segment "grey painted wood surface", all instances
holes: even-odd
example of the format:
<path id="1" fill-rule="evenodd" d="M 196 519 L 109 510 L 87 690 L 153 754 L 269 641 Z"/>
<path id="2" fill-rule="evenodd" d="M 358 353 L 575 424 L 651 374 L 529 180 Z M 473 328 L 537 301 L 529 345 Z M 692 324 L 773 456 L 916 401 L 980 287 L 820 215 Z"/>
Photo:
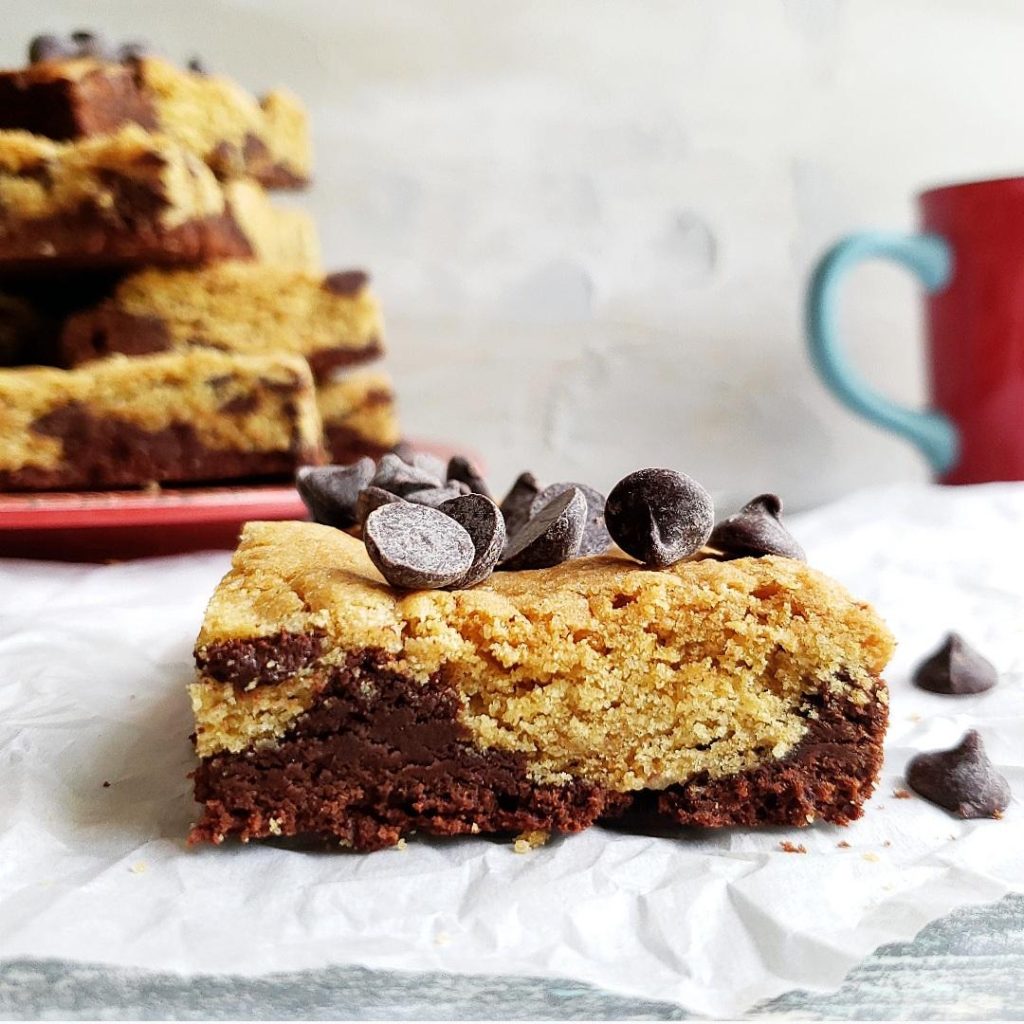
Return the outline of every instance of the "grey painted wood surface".
<path id="1" fill-rule="evenodd" d="M 152 972 L 115 970 L 58 962 L 19 961 L 0 964 L 0 1018 L 283 1019 L 501 1019 L 689 1019 L 678 1006 L 619 997 L 586 985 L 528 978 L 478 977 L 370 971 L 356 967 L 293 973 L 254 979 L 210 976 L 186 979 Z M 993 905 L 964 909 L 926 927 L 912 942 L 884 946 L 854 970 L 837 992 L 828 995 L 791 992 L 749 1013 L 749 1019 L 831 1019 L 1024 1020 L 1024 896 L 1014 894 Z"/>

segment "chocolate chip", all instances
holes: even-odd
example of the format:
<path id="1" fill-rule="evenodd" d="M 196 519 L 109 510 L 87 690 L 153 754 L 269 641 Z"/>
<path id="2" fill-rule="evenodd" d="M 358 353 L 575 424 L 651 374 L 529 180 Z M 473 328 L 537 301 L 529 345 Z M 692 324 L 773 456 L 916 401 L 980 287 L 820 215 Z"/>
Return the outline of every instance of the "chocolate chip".
<path id="1" fill-rule="evenodd" d="M 385 504 L 400 502 L 406 500 L 379 487 L 370 485 L 360 490 L 355 507 L 355 518 L 360 525 L 364 524 L 366 519 L 371 512 Z"/>
<path id="2" fill-rule="evenodd" d="M 186 66 L 189 71 L 201 75 L 205 75 L 209 73 L 208 68 L 204 61 L 198 56 L 194 54 L 187 62 Z"/>
<path id="3" fill-rule="evenodd" d="M 83 58 L 87 57 L 101 60 L 107 58 L 108 48 L 103 38 L 99 34 L 85 30 L 79 30 L 71 33 L 70 39 L 74 45 L 75 56 Z"/>
<path id="4" fill-rule="evenodd" d="M 450 458 L 446 470 L 446 477 L 449 481 L 456 480 L 464 483 L 469 487 L 471 492 L 491 497 L 491 493 L 486 483 L 475 467 L 465 456 L 455 455 Z"/>
<path id="5" fill-rule="evenodd" d="M 508 536 L 512 537 L 530 519 L 530 510 L 534 499 L 539 492 L 540 488 L 533 474 L 528 472 L 523 472 L 519 476 L 501 503 L 500 508 L 504 517 Z"/>
<path id="6" fill-rule="evenodd" d="M 389 453 L 382 457 L 371 482 L 375 485 L 396 494 L 403 496 L 411 491 L 444 486 L 438 476 L 404 461 L 396 455 Z"/>
<path id="7" fill-rule="evenodd" d="M 751 557 L 774 555 L 800 560 L 807 560 L 804 551 L 781 522 L 782 502 L 777 495 L 768 493 L 757 496 L 745 505 L 740 511 L 717 524 L 708 540 L 709 546 L 730 558 Z"/>
<path id="8" fill-rule="evenodd" d="M 468 532 L 452 518 L 437 509 L 403 502 L 385 504 L 371 512 L 364 523 L 363 535 L 368 555 L 385 579 L 394 586 L 409 589 L 435 589 L 444 587 L 464 578 L 472 566 L 475 556 L 474 544 Z"/>
<path id="9" fill-rule="evenodd" d="M 954 813 L 961 818 L 999 817 L 1010 801 L 1010 790 L 1007 780 L 995 769 L 984 750 L 981 738 L 977 731 L 969 730 L 958 745 L 950 750 L 918 754 L 909 763 L 906 775 L 907 784 L 924 798 Z"/>
<path id="10" fill-rule="evenodd" d="M 450 589 L 466 589 L 486 579 L 492 572 L 502 554 L 506 539 L 506 532 L 504 520 L 499 509 L 489 497 L 478 493 L 470 493 L 445 502 L 440 507 L 440 511 L 454 519 L 465 529 L 473 541 L 475 552 L 473 563 L 463 578 L 450 585 Z"/>
<path id="11" fill-rule="evenodd" d="M 153 51 L 147 42 L 139 40 L 132 40 L 124 43 L 118 46 L 114 52 L 114 56 L 115 60 L 121 63 L 129 63 L 140 60 Z"/>
<path id="12" fill-rule="evenodd" d="M 411 459 L 407 460 L 411 465 L 428 473 L 435 477 L 443 484 L 447 479 L 447 467 L 445 461 L 429 452 L 414 452 Z"/>
<path id="13" fill-rule="evenodd" d="M 587 502 L 583 493 L 574 487 L 556 496 L 538 511 L 508 542 L 501 565 L 504 570 L 521 570 L 551 567 L 576 556 L 581 544 L 587 517 Z"/>
<path id="14" fill-rule="evenodd" d="M 707 541 L 713 526 L 713 505 L 710 495 L 701 485 L 687 476 L 668 469 L 650 468 L 636 471 L 619 481 L 609 494 L 605 508 L 605 522 L 612 539 L 628 554 L 654 568 L 668 566 L 696 552 Z"/>
<path id="15" fill-rule="evenodd" d="M 428 488 L 409 492 L 405 495 L 405 499 L 412 503 L 421 504 L 436 508 L 447 501 L 469 493 L 465 485 L 455 482 L 441 487 Z"/>
<path id="16" fill-rule="evenodd" d="M 357 523 L 356 506 L 360 491 L 368 485 L 374 473 L 374 464 L 372 459 L 365 457 L 348 466 L 301 467 L 296 476 L 296 487 L 314 522 L 340 529 L 347 529 Z"/>
<path id="17" fill-rule="evenodd" d="M 605 496 L 588 486 L 580 483 L 564 482 L 550 485 L 542 490 L 534 499 L 531 505 L 531 514 L 535 514 L 544 505 L 558 494 L 574 487 L 582 492 L 587 501 L 587 518 L 582 542 L 578 553 L 580 557 L 602 554 L 611 546 L 612 541 L 604 522 Z"/>
<path id="18" fill-rule="evenodd" d="M 63 59 L 69 55 L 68 49 L 61 38 L 52 34 L 41 34 L 30 41 L 28 53 L 29 62 L 34 64 L 38 62 Z"/>
<path id="19" fill-rule="evenodd" d="M 323 278 L 322 287 L 332 294 L 343 297 L 355 296 L 368 284 L 369 276 L 361 270 L 351 270 L 332 273 Z"/>
<path id="20" fill-rule="evenodd" d="M 995 686 L 998 680 L 998 675 L 994 665 L 973 648 L 958 633 L 950 632 L 944 642 L 934 653 L 919 664 L 913 675 L 913 682 L 922 689 L 941 694 L 956 695 L 973 694 L 986 691 Z"/>

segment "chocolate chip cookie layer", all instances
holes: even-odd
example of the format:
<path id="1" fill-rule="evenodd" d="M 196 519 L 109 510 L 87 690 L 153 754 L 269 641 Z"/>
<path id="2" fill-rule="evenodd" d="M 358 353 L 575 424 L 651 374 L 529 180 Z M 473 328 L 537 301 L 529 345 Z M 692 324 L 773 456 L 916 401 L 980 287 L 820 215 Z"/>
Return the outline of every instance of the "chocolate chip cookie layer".
<path id="1" fill-rule="evenodd" d="M 707 825 L 805 824 L 816 819 L 842 823 L 858 816 L 879 770 L 888 696 L 880 676 L 892 650 L 892 638 L 873 611 L 806 564 L 784 558 L 690 559 L 655 572 L 619 554 L 579 558 L 545 569 L 493 573 L 470 590 L 399 590 L 385 583 L 361 541 L 336 529 L 311 523 L 255 523 L 247 525 L 231 569 L 210 602 L 196 647 L 197 677 L 191 689 L 196 725 L 196 795 L 204 810 L 192 833 L 192 842 L 281 835 L 317 836 L 364 850 L 389 845 L 411 831 L 447 834 L 543 829 L 570 833 L 643 802 L 671 821 Z"/>

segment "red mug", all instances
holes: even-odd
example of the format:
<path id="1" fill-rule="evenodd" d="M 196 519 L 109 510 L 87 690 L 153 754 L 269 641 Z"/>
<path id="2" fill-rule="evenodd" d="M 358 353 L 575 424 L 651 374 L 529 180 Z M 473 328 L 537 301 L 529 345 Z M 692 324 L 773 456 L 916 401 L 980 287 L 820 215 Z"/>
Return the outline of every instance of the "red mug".
<path id="1" fill-rule="evenodd" d="M 876 423 L 909 439 L 923 452 L 941 483 L 958 484 L 1024 479 L 1024 177 L 939 187 L 918 196 L 923 232 L 919 234 L 858 233 L 842 240 L 820 261 L 810 284 L 807 305 L 807 329 L 812 359 L 824 381 L 846 405 Z M 894 259 L 916 273 L 927 290 L 930 408 L 923 410 L 907 409 L 876 393 L 848 364 L 839 345 L 836 327 L 839 282 L 853 265 L 870 258 Z"/>

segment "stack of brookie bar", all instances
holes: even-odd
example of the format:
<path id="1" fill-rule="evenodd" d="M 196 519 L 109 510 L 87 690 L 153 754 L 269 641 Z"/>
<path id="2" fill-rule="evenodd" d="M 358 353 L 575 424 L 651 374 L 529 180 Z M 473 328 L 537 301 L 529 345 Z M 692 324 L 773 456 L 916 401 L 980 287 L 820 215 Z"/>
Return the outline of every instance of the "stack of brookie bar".
<path id="1" fill-rule="evenodd" d="M 384 454 L 399 441 L 390 384 L 386 375 L 362 366 L 382 354 L 381 312 L 362 272 L 322 273 L 314 224 L 305 213 L 272 203 L 267 189 L 301 189 L 310 179 L 310 150 L 306 114 L 295 98 L 279 90 L 257 99 L 226 78 L 206 73 L 196 62 L 182 69 L 132 43 L 112 49 L 91 33 L 76 32 L 67 40 L 42 35 L 30 45 L 28 68 L 0 73 L 0 366 L 0 459 L 0 490 L 80 489 L 289 476 L 300 464 Z"/>

